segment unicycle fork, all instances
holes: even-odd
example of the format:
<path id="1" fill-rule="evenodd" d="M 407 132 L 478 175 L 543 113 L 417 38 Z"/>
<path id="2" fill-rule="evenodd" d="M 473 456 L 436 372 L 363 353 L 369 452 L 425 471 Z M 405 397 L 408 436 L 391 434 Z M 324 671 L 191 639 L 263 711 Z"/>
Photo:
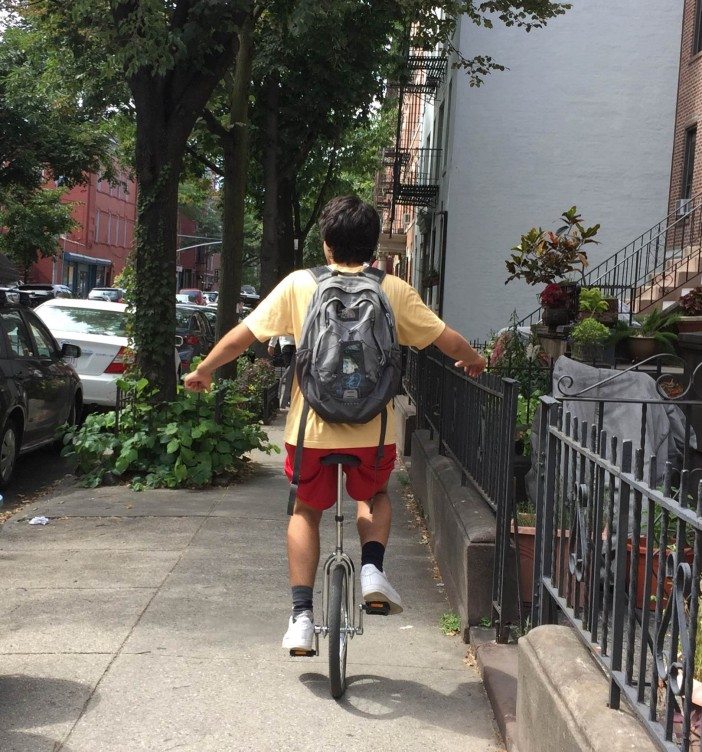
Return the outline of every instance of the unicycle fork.
<path id="1" fill-rule="evenodd" d="M 329 639 L 329 674 L 331 695 L 335 698 L 341 697 L 346 689 L 346 663 L 348 643 L 354 636 L 363 634 L 363 606 L 356 608 L 355 583 L 355 569 L 352 559 L 343 551 L 343 529 L 344 517 L 342 508 L 344 479 L 344 467 L 354 467 L 360 464 L 360 459 L 353 455 L 331 454 L 321 460 L 324 465 L 337 465 L 337 497 L 335 511 L 336 539 L 335 549 L 326 560 L 323 570 L 323 582 L 322 625 L 314 627 L 317 653 L 319 634 Z"/>

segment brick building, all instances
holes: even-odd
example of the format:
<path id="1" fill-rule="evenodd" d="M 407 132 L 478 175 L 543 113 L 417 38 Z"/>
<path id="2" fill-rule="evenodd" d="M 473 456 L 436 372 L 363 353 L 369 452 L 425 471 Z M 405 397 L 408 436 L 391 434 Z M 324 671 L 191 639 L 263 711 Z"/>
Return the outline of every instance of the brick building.
<path id="1" fill-rule="evenodd" d="M 124 172 L 118 185 L 113 185 L 92 173 L 84 185 L 76 186 L 65 195 L 64 200 L 74 204 L 73 215 L 77 225 L 71 233 L 59 239 L 59 250 L 55 258 L 42 259 L 34 266 L 29 275 L 29 280 L 35 282 L 67 284 L 78 297 L 85 297 L 94 286 L 109 286 L 123 269 L 133 243 L 136 218 L 136 183 Z"/>
<path id="2" fill-rule="evenodd" d="M 699 153 L 700 142 L 697 137 L 698 125 L 702 120 L 702 0 L 684 0 L 684 5 L 679 74 L 669 201 L 670 212 L 679 212 L 684 208 L 686 200 L 702 192 L 702 170 L 698 169 L 701 164 Z"/>
<path id="3" fill-rule="evenodd" d="M 206 245 L 189 248 L 195 244 L 202 235 L 195 220 L 189 217 L 180 211 L 178 217 L 179 246 L 188 249 L 178 253 L 177 264 L 177 289 L 190 288 L 195 288 L 208 291 L 218 289 L 219 275 L 219 257 L 218 246 L 212 245 Z"/>

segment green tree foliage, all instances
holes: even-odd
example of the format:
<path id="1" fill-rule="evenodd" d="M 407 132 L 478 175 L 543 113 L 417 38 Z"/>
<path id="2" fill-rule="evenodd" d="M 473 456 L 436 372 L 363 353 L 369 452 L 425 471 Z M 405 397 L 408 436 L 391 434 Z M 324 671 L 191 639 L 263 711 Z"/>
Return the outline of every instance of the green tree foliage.
<path id="1" fill-rule="evenodd" d="M 20 199 L 15 198 L 16 193 L 6 193 L 0 205 L 0 226 L 8 229 L 4 233 L 0 233 L 0 251 L 16 262 L 25 275 L 33 264 L 41 257 L 54 256 L 58 249 L 57 240 L 59 236 L 71 231 L 75 225 L 71 215 L 71 205 L 60 202 L 62 190 L 39 190 L 20 193 Z"/>
<path id="2" fill-rule="evenodd" d="M 26 272 L 40 257 L 54 255 L 58 249 L 57 238 L 72 229 L 71 206 L 61 202 L 65 189 L 82 182 L 87 172 L 103 172 L 112 175 L 108 134 L 96 126 L 95 113 L 84 106 L 74 81 L 59 75 L 55 53 L 45 50 L 42 35 L 24 25 L 5 30 L 0 47 L 0 226 L 6 230 L 0 236 L 0 249 Z M 51 180 L 59 182 L 62 188 L 53 190 L 44 189 L 44 185 Z"/>

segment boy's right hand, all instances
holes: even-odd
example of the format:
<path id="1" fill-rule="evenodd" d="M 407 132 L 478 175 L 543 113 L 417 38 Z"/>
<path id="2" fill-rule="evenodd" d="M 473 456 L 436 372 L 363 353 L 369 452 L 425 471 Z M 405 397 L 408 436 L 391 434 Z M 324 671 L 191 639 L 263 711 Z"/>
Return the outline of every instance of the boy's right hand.
<path id="1" fill-rule="evenodd" d="M 200 370 L 200 366 L 196 370 L 189 373 L 183 378 L 184 387 L 190 391 L 199 392 L 205 392 L 212 386 L 212 374 L 208 372 Z"/>
<path id="2" fill-rule="evenodd" d="M 455 367 L 462 368 L 466 375 L 472 378 L 477 378 L 485 369 L 487 365 L 487 360 L 476 352 L 474 356 L 472 356 L 468 359 L 460 360 L 455 363 Z"/>

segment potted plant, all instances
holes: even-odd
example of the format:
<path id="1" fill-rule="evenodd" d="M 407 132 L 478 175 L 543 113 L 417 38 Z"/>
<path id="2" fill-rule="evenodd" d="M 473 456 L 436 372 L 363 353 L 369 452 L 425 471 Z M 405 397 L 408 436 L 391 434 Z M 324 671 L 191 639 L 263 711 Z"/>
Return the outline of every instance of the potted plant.
<path id="1" fill-rule="evenodd" d="M 613 358 L 613 345 L 609 344 L 610 332 L 606 326 L 592 318 L 585 318 L 574 327 L 571 333 L 573 358 L 587 363 L 610 362 Z M 612 350 L 611 354 L 605 351 Z"/>
<path id="2" fill-rule="evenodd" d="M 654 309 L 645 316 L 635 318 L 640 327 L 629 329 L 629 337 L 628 341 L 630 354 L 634 361 L 640 361 L 662 352 L 674 353 L 674 344 L 679 336 L 673 330 L 681 318 L 679 312 L 666 313 L 658 309 Z"/>
<path id="3" fill-rule="evenodd" d="M 583 318 L 592 317 L 603 323 L 612 325 L 616 322 L 618 315 L 618 300 L 615 298 L 605 298 L 600 289 L 595 287 L 590 288 L 581 288 L 579 294 L 579 317 L 582 321 Z"/>
<path id="4" fill-rule="evenodd" d="M 542 322 L 551 329 L 555 329 L 555 327 L 565 325 L 569 323 L 571 319 L 569 304 L 570 304 L 570 298 L 567 292 L 559 285 L 555 283 L 549 283 L 539 295 L 540 302 L 543 309 L 542 316 Z"/>
<path id="5" fill-rule="evenodd" d="M 702 331 L 702 286 L 697 286 L 679 299 L 679 307 L 682 315 L 677 325 L 677 329 L 679 333 L 689 333 Z"/>
<path id="6" fill-rule="evenodd" d="M 575 206 L 561 214 L 562 226 L 554 231 L 534 227 L 521 237 L 520 243 L 511 249 L 512 253 L 505 263 L 510 276 L 506 279 L 506 284 L 515 279 L 523 279 L 530 285 L 559 282 L 571 296 L 571 312 L 573 319 L 578 313 L 577 282 L 566 277 L 576 271 L 584 280 L 584 270 L 588 264 L 587 252 L 583 248 L 589 244 L 598 242 L 595 237 L 600 228 L 599 224 L 589 227 L 584 226 Z"/>

